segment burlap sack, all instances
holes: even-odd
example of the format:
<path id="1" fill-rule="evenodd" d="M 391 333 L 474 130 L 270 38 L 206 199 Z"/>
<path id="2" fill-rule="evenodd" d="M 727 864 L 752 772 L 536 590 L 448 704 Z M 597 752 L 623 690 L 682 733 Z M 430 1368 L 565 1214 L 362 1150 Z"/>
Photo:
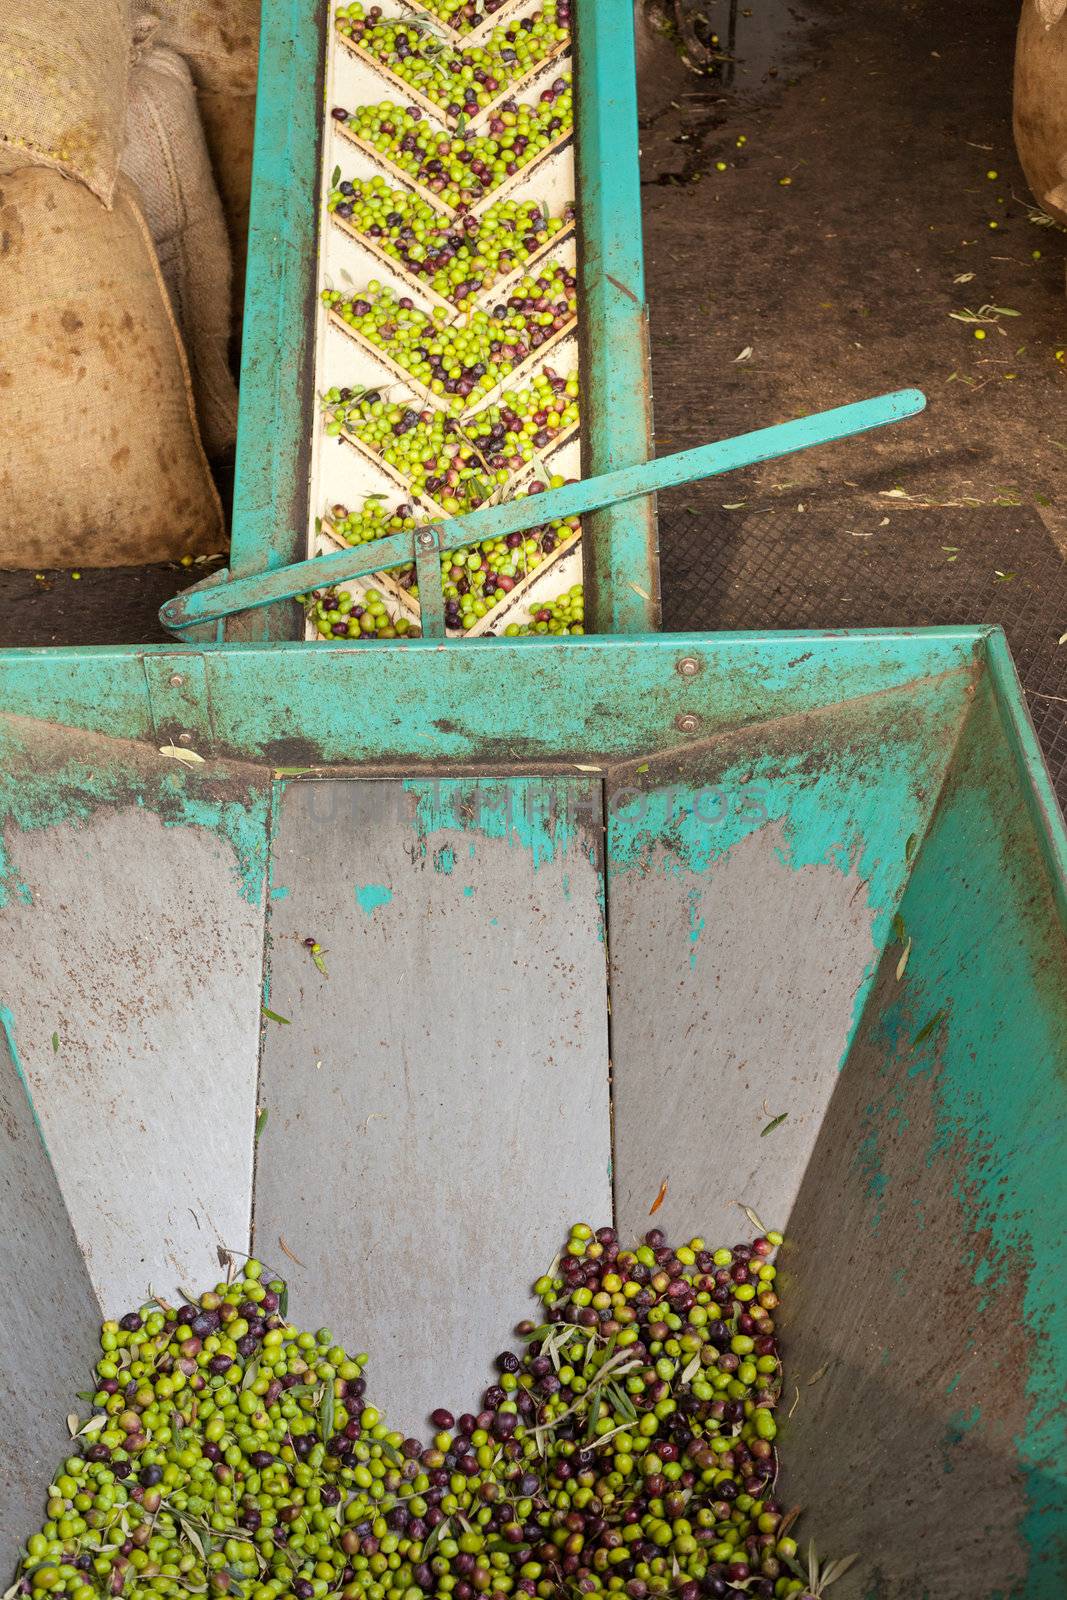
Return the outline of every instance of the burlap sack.
<path id="1" fill-rule="evenodd" d="M 39 164 L 59 169 L 81 180 L 110 207 L 117 175 L 126 103 L 132 0 L 4 0 L 0 0 L 0 144 L 4 170 L 27 164 Z"/>
<path id="2" fill-rule="evenodd" d="M 208 454 L 215 460 L 231 453 L 236 439 L 237 393 L 229 362 L 232 279 L 230 250 L 226 225 L 200 121 L 192 78 L 182 58 L 167 48 L 151 46 L 135 63 L 131 74 L 126 136 L 120 171 L 136 185 L 189 361 L 201 434 Z"/>
<path id="3" fill-rule="evenodd" d="M 40 166 L 0 178 L 0 560 L 0 568 L 136 565 L 217 550 L 223 547 L 222 510 L 197 433 L 188 370 L 146 226 L 124 182 L 116 189 L 114 210 L 108 213 L 86 189 Z"/>
<path id="4" fill-rule="evenodd" d="M 260 0 L 134 0 L 135 21 L 145 18 L 158 17 L 160 27 L 158 41 L 177 51 L 189 62 L 198 90 L 246 95 L 255 91 L 258 64 Z"/>
<path id="5" fill-rule="evenodd" d="M 1014 82 L 1013 116 L 1016 147 L 1030 187 L 1039 207 L 1067 227 L 1067 0 L 1024 0 L 1017 37 Z"/>
<path id="6" fill-rule="evenodd" d="M 202 92 L 199 96 L 200 112 L 217 185 L 221 196 L 230 238 L 233 266 L 233 330 L 239 336 L 243 314 L 256 99 L 254 95 L 236 95 Z"/>

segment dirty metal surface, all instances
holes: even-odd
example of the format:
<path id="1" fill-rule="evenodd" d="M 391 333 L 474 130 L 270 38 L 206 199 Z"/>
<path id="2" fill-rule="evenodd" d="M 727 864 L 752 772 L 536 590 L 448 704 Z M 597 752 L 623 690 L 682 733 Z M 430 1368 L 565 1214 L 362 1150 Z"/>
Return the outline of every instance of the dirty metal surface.
<path id="1" fill-rule="evenodd" d="M 860 1571 L 859 1592 L 889 1600 L 932 1594 L 943 1600 L 988 1600 L 1004 1595 L 1054 1600 L 1067 1590 L 1067 1423 L 1063 1407 L 1067 1354 L 1059 1266 L 1067 1209 L 1062 1174 L 1067 1156 L 1067 941 L 996 730 L 1000 713 L 982 687 L 932 822 L 918 848 L 899 912 L 911 954 L 900 978 L 901 936 L 888 948 L 789 1222 L 784 1268 L 783 1330 L 790 1346 L 798 1393 L 782 1483 L 787 1502 L 819 1500 L 827 1550 L 877 1552 Z"/>
<path id="2" fill-rule="evenodd" d="M 867 1548 L 889 1494 L 879 1464 L 901 1441 L 881 1353 L 907 1403 L 919 1361 L 953 1363 L 961 1337 L 1008 1353 L 996 1380 L 1005 1425 L 956 1414 L 971 1368 L 944 1377 L 950 1406 L 920 1484 L 973 1471 L 968 1451 L 981 1446 L 1006 1486 L 983 1524 L 965 1523 L 953 1484 L 893 1486 L 885 1572 L 866 1576 L 886 1600 L 919 1594 L 920 1560 L 931 1562 L 944 1598 L 1062 1593 L 1062 1391 L 1067 1380 L 1055 1279 L 1065 1219 L 1058 1175 L 1063 1165 L 1067 841 L 1000 635 L 974 631 L 687 637 L 402 648 L 9 653 L 1 663 L 7 705 L 35 714 L 0 719 L 0 992 L 89 1279 L 118 1279 L 119 1306 L 218 1277 L 217 1246 L 240 1249 L 253 1224 L 257 1250 L 293 1281 L 294 1311 L 332 1318 L 339 1340 L 367 1347 L 387 1396 L 401 1392 L 412 1424 L 431 1395 L 467 1402 L 507 1336 L 494 1320 L 502 1282 L 517 1291 L 546 1263 L 564 1219 L 611 1214 L 605 949 L 612 952 L 616 1213 L 625 1229 L 646 1228 L 649 1202 L 669 1179 L 662 1220 L 728 1228 L 734 1201 L 787 1209 L 798 1242 L 797 1347 L 802 1371 L 819 1367 L 819 1341 L 849 1332 L 841 1364 L 856 1369 L 798 1456 L 796 1499 L 824 1504 L 831 1485 L 836 1521 L 827 1525 L 831 1553 Z M 484 803 L 512 790 L 582 802 L 509 819 Z M 51 1319 L 56 1372 L 83 1360 L 82 1323 Z M 336 770 L 293 777 L 285 736 L 296 730 Z M 927 1515 L 928 1500 L 965 1529 L 954 1570 Z M 158 750 L 169 729 L 195 729 L 197 755 L 184 767 Z M 920 1096 L 932 1092 L 924 1038 L 937 1043 L 933 1136 L 923 1138 Z M 601 898 L 601 784 L 608 785 L 607 945 Z M 0 1123 L 0 1154 L 25 1179 L 18 1124 Z M 454 1285 L 485 1319 L 475 1335 L 458 1322 Z M 46 1195 L 42 1261 L 63 1242 Z M 962 1221 L 944 1238 L 934 1208 L 947 1193 Z M 751 1182 L 716 1216 L 725 1174 Z M 368 758 L 404 777 L 366 777 Z M 328 978 L 302 941 L 319 941 Z"/>
<path id="3" fill-rule="evenodd" d="M 742 1224 L 738 1200 L 753 1207 L 768 1227 L 783 1227 L 807 1165 L 908 874 L 910 852 L 929 819 L 970 704 L 970 682 L 963 673 L 822 712 L 722 735 L 672 766 L 670 782 L 634 775 L 631 788 L 609 793 L 608 873 L 617 1216 L 624 1233 L 641 1233 L 661 1181 L 670 1182 L 659 1216 L 669 1236 L 731 1238 Z"/>
<path id="4" fill-rule="evenodd" d="M 0 884 L 0 991 L 58 1184 L 94 1290 L 108 1315 L 141 1301 L 151 1283 L 168 1295 L 179 1285 L 215 1280 L 218 1242 L 241 1246 L 248 1235 L 266 846 L 266 791 L 216 771 L 205 779 L 143 747 L 50 729 L 33 738 L 23 726 L 19 738 L 6 740 Z"/>
<path id="5" fill-rule="evenodd" d="M 0 1318 L 0 1368 L 4 1375 L 0 1395 L 5 1443 L 0 1462 L 0 1565 L 7 1574 L 8 1555 L 40 1521 L 42 1487 L 63 1453 L 68 1433 L 63 1421 L 96 1356 L 94 1330 L 100 1312 L 44 1146 L 38 1132 L 24 1078 L 10 1010 L 0 1003 L 0 1209 L 3 1219 L 2 1248 L 3 1314 Z"/>
<path id="6" fill-rule="evenodd" d="M 611 1214 L 610 1125 L 599 784 L 578 774 L 570 778 L 397 782 L 290 782 L 284 786 L 273 853 L 268 950 L 269 1006 L 291 1024 L 266 1023 L 259 1094 L 270 1115 L 257 1148 L 254 1248 L 290 1278 L 292 1315 L 324 1321 L 373 1354 L 374 1389 L 396 1427 L 414 1431 L 435 1403 L 463 1409 L 490 1379 L 492 1358 L 512 1336 L 502 1283 L 527 1284 L 546 1268 L 574 1216 Z M 303 942 L 310 937 L 322 944 L 328 976 L 319 971 Z M 282 1237 L 302 1265 L 284 1258 Z"/>
<path id="7" fill-rule="evenodd" d="M 901 510 L 888 501 L 883 509 L 864 502 L 806 502 L 806 511 L 756 498 L 757 510 L 726 511 L 718 502 L 744 500 L 748 491 L 741 480 L 733 480 L 730 495 L 690 494 L 661 502 L 660 527 L 666 629 L 822 628 L 980 624 L 996 620 L 1004 627 L 1061 804 L 1067 801 L 1067 647 L 1057 643 L 1067 624 L 1067 565 L 1035 510 L 1025 507 Z"/>

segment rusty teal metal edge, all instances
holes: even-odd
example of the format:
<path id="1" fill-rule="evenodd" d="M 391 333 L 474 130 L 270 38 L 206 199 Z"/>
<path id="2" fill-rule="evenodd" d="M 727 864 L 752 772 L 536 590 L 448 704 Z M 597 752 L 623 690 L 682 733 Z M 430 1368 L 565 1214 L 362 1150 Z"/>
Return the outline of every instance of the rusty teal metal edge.
<path id="1" fill-rule="evenodd" d="M 199 619 L 209 620 L 249 608 L 262 607 L 318 587 L 347 582 L 415 559 L 421 592 L 427 593 L 422 632 L 425 637 L 444 637 L 443 608 L 434 584 L 428 584 L 424 540 L 436 562 L 438 551 L 456 549 L 476 540 L 527 530 L 532 525 L 575 516 L 661 488 L 733 470 L 898 422 L 926 407 L 922 392 L 909 388 L 869 399 L 568 484 L 536 496 L 510 500 L 445 520 L 415 533 L 397 534 L 366 544 L 243 578 L 222 569 L 165 604 L 159 613 L 162 624 L 179 636 Z"/>
<path id="2" fill-rule="evenodd" d="M 1027 707 L 1024 694 L 1003 628 L 996 626 L 990 630 L 986 643 L 986 660 L 1003 726 L 1021 772 L 1024 776 L 1028 810 L 1041 846 L 1061 917 L 1067 926 L 1067 827 Z"/>
<path id="3" fill-rule="evenodd" d="M 322 34 L 324 8 L 298 0 L 274 0 L 263 8 L 255 139 L 230 568 L 236 575 L 266 570 L 293 560 L 300 553 L 308 475 L 306 424 L 311 380 L 310 310 L 313 305 L 317 254 L 317 181 L 323 81 Z M 282 613 L 266 622 L 265 637 L 293 637 L 291 618 Z"/>
<path id="4" fill-rule="evenodd" d="M 1018 1530 L 1030 1567 L 1020 1581 L 987 1591 L 993 1600 L 1061 1600 L 1067 1575 L 1067 1455 L 1062 1397 L 1067 1376 L 1067 1323 L 1060 1313 L 1058 1262 L 1067 1215 L 1061 1172 L 1064 1145 L 1063 1074 L 1067 1036 L 1062 950 L 1054 947 L 1055 932 L 1067 937 L 1067 835 L 1003 631 L 992 625 L 987 631 L 983 678 L 925 833 L 916 850 L 900 909 L 912 948 L 905 976 L 885 1010 L 869 1009 L 864 1021 L 875 1046 L 885 1051 L 884 1092 L 868 1105 L 857 1167 L 866 1182 L 872 1231 L 880 1226 L 888 1184 L 880 1131 L 889 1115 L 906 1128 L 917 1092 L 929 1093 L 936 1114 L 925 1165 L 959 1152 L 951 1193 L 968 1225 L 972 1249 L 962 1263 L 985 1300 L 1017 1281 L 1025 1286 L 1021 1308 L 1010 1307 L 1031 1336 L 1033 1353 L 1025 1391 L 1032 1403 L 1022 1431 L 1013 1435 L 1027 1503 Z M 999 817 L 989 792 L 966 781 L 990 743 L 977 720 L 983 717 L 1003 736 L 990 749 L 1014 777 L 1017 810 Z M 960 1410 L 946 1420 L 945 1446 L 953 1450 L 979 1422 L 1000 1422 L 999 1411 L 981 1391 L 971 1414 Z M 962 900 L 946 904 L 946 868 L 958 860 L 965 870 Z M 1009 848 L 1033 835 L 1037 859 L 1021 851 L 1014 872 Z M 1049 918 L 1033 896 L 1048 891 Z M 964 1374 L 961 1367 L 944 1393 L 953 1394 Z M 883 970 L 898 960 L 895 950 L 883 954 Z"/>
<path id="5" fill-rule="evenodd" d="M 674 722 L 681 712 L 696 711 L 705 736 L 893 689 L 922 677 L 981 670 L 987 630 L 946 628 L 925 630 L 478 640 L 454 646 L 427 641 L 309 646 L 301 643 L 26 650 L 0 653 L 0 709 L 13 716 L 158 743 L 147 666 L 159 657 L 178 670 L 184 656 L 204 663 L 217 748 L 239 758 L 283 764 L 320 760 L 464 763 L 586 761 L 594 750 L 617 760 L 631 757 L 639 740 L 648 749 L 673 748 L 691 742 Z M 682 674 L 678 664 L 691 656 L 703 670 Z"/>
<path id="6" fill-rule="evenodd" d="M 577 0 L 575 35 L 577 200 L 578 205 L 583 474 L 588 477 L 649 459 L 653 443 L 651 387 L 642 236 L 634 18 L 631 0 Z M 660 626 L 658 539 L 654 496 L 597 512 L 583 522 L 584 572 L 589 630 L 598 633 L 646 633 Z"/>

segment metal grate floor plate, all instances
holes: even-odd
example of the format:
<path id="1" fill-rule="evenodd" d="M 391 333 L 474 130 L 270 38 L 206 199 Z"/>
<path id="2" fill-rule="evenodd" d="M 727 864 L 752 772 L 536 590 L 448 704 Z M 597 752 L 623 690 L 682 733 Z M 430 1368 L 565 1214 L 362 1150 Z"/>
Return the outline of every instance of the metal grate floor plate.
<path id="1" fill-rule="evenodd" d="M 1022 507 L 875 510 L 867 503 L 808 504 L 802 513 L 794 502 L 730 511 L 689 494 L 683 503 L 676 495 L 660 503 L 660 531 L 665 629 L 731 630 L 769 628 L 891 627 L 1000 622 L 1007 635 L 1060 802 L 1067 803 L 1067 644 L 1057 644 L 1067 625 L 1067 566 L 1036 511 Z M 730 490 L 741 500 L 746 492 L 732 477 Z"/>

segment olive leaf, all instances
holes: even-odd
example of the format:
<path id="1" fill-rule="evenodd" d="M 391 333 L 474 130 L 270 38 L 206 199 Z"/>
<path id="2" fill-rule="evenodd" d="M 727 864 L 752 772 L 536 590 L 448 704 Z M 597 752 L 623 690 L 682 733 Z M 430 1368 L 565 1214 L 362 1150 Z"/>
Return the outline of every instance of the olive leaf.
<path id="1" fill-rule="evenodd" d="M 287 1025 L 291 1025 L 291 1019 L 285 1017 L 264 1006 L 262 1008 L 262 1014 L 266 1019 L 279 1024 Z"/>
<path id="2" fill-rule="evenodd" d="M 913 832 L 906 841 L 905 846 L 905 861 L 909 862 L 914 852 L 917 841 L 917 835 Z"/>
<path id="3" fill-rule="evenodd" d="M 58 1053 L 60 1046 L 60 1041 L 58 1033 L 54 1032 L 52 1036 L 52 1047 L 54 1055 Z"/>
<path id="4" fill-rule="evenodd" d="M 320 1411 L 320 1423 L 324 1442 L 333 1437 L 334 1427 L 335 1395 L 332 1381 L 326 1383 Z"/>
<path id="5" fill-rule="evenodd" d="M 101 1431 L 107 1426 L 108 1418 L 104 1412 L 90 1418 L 85 1424 L 78 1428 L 75 1436 L 85 1436 Z"/>
<path id="6" fill-rule="evenodd" d="M 912 1050 L 916 1049 L 920 1044 L 928 1038 L 945 1018 L 947 1013 L 945 1008 L 941 1008 L 924 1026 L 915 1037 L 912 1043 Z"/>
<path id="7" fill-rule="evenodd" d="M 450 1518 L 445 1516 L 430 1532 L 422 1547 L 422 1561 L 427 1561 L 441 1539 L 446 1536 L 450 1525 Z"/>
<path id="8" fill-rule="evenodd" d="M 159 753 L 163 756 L 177 761 L 188 766 L 196 766 L 205 763 L 205 758 L 195 751 L 182 747 L 170 745 L 159 747 Z"/>
<path id="9" fill-rule="evenodd" d="M 279 1297 L 279 1313 L 282 1318 L 286 1318 L 288 1313 L 288 1305 L 289 1301 L 287 1284 L 282 1290 Z"/>
<path id="10" fill-rule="evenodd" d="M 254 1143 L 258 1143 L 267 1123 L 269 1112 L 269 1107 L 263 1107 L 258 1113 L 255 1124 L 254 1135 Z"/>
<path id="11" fill-rule="evenodd" d="M 75 1413 L 70 1413 L 66 1418 L 69 1434 L 72 1439 L 77 1436 L 79 1425 L 79 1419 Z"/>
<path id="12" fill-rule="evenodd" d="M 183 1517 L 179 1521 L 182 1532 L 201 1558 L 201 1562 L 205 1560 L 205 1551 L 199 1535 L 191 1523 Z"/>
<path id="13" fill-rule="evenodd" d="M 912 939 L 909 937 L 905 944 L 902 954 L 897 964 L 895 971 L 895 977 L 898 982 L 902 979 L 905 974 L 912 948 Z"/>
<path id="14" fill-rule="evenodd" d="M 789 1112 L 784 1112 L 775 1117 L 762 1128 L 760 1136 L 761 1138 L 767 1135 L 782 1124 L 789 1116 Z"/>
<path id="15" fill-rule="evenodd" d="M 260 1369 L 260 1362 L 257 1360 L 253 1360 L 246 1366 L 242 1377 L 241 1386 L 242 1391 L 250 1388 L 256 1380 Z"/>
<path id="16" fill-rule="evenodd" d="M 629 1424 L 637 1421 L 637 1412 L 630 1397 L 620 1385 L 611 1385 L 605 1391 L 614 1410 L 624 1416 Z"/>
<path id="17" fill-rule="evenodd" d="M 757 1230 L 760 1235 L 764 1235 L 767 1231 L 757 1214 L 749 1207 L 740 1202 L 736 1202 L 744 1212 L 749 1221 Z"/>
<path id="18" fill-rule="evenodd" d="M 341 176 L 341 167 L 338 165 L 332 170 L 330 188 L 336 188 L 340 182 Z"/>
<path id="19" fill-rule="evenodd" d="M 859 1559 L 858 1554 L 854 1553 L 848 1556 L 829 1563 L 823 1570 L 821 1577 L 821 1586 L 823 1590 L 836 1581 L 854 1566 Z"/>
<path id="20" fill-rule="evenodd" d="M 698 1351 L 691 1359 L 684 1369 L 681 1375 L 681 1384 L 688 1385 L 699 1370 L 701 1364 L 700 1355 Z"/>

